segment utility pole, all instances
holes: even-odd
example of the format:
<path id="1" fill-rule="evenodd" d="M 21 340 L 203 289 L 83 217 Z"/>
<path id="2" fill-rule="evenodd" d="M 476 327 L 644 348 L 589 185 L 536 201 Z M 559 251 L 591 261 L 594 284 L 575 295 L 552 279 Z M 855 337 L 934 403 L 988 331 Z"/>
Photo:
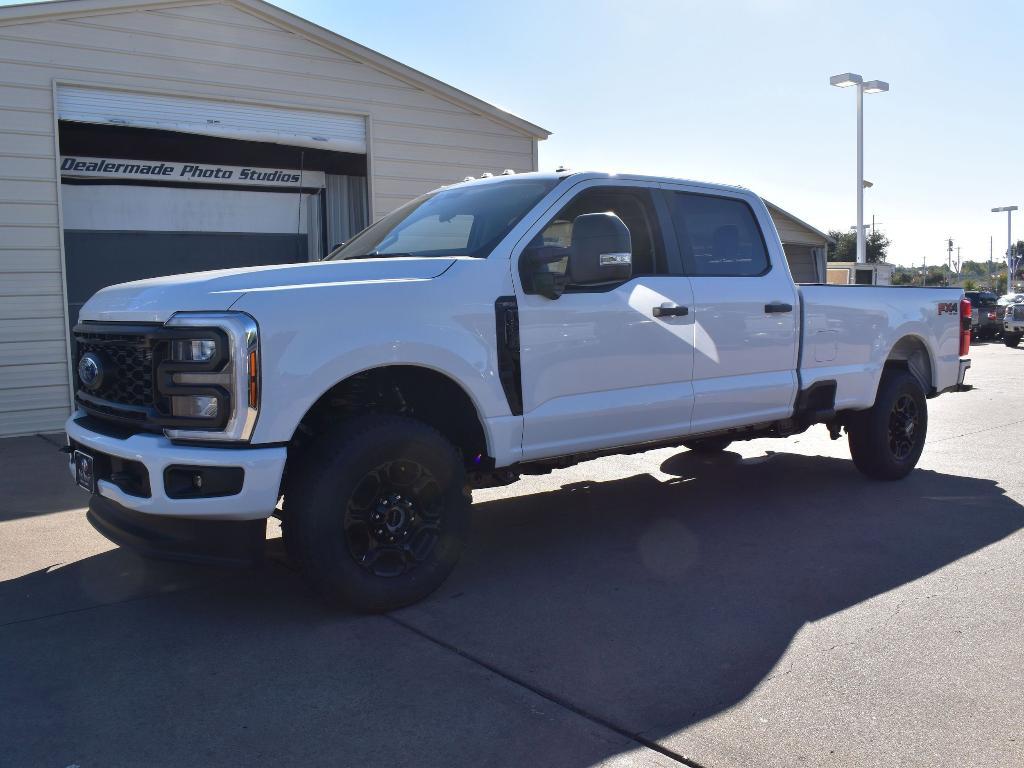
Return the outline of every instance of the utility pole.
<path id="1" fill-rule="evenodd" d="M 989 281 L 989 288 L 993 290 L 995 288 L 992 271 L 993 267 L 993 236 L 990 235 L 990 255 L 988 267 Z"/>
<path id="2" fill-rule="evenodd" d="M 960 254 L 960 248 L 958 245 L 956 249 L 957 253 L 956 269 L 958 280 L 960 276 L 961 261 Z"/>
<path id="3" fill-rule="evenodd" d="M 953 241 L 950 236 L 947 240 L 947 267 L 951 272 L 952 268 L 952 261 Z"/>

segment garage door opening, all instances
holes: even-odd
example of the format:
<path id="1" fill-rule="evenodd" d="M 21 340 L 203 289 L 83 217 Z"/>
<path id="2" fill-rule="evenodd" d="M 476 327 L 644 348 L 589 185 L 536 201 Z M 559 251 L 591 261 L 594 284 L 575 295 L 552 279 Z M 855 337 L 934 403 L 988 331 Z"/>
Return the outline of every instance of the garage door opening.
<path id="1" fill-rule="evenodd" d="M 81 305 L 99 289 L 117 283 L 186 272 L 317 260 L 364 227 L 368 221 L 367 162 L 364 154 L 155 129 L 59 121 L 61 188 L 69 323 L 75 325 Z"/>

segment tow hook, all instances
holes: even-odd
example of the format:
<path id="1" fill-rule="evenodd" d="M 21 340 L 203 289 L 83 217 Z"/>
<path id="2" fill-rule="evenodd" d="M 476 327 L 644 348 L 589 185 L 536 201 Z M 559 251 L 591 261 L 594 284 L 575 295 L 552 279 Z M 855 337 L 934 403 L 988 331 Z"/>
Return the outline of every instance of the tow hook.
<path id="1" fill-rule="evenodd" d="M 830 437 L 833 441 L 840 439 L 842 430 L 842 425 L 837 422 L 830 422 L 826 425 L 829 432 Z"/>

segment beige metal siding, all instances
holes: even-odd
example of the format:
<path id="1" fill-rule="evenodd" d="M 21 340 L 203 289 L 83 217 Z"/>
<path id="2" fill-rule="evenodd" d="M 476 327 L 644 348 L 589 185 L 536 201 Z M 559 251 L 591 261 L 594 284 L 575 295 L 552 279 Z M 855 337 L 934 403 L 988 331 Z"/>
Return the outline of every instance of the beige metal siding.
<path id="1" fill-rule="evenodd" d="M 504 170 L 528 171 L 536 168 L 535 138 L 522 131 L 318 43 L 228 2 L 124 11 L 0 24 L 0 436 L 60 428 L 69 406 L 63 295 L 54 146 L 53 88 L 55 82 L 216 99 L 369 116 L 370 163 L 373 216 L 378 217 L 419 193 L 470 175 Z"/>
<path id="2" fill-rule="evenodd" d="M 782 243 L 797 243 L 824 247 L 828 242 L 826 238 L 775 210 L 770 210 L 771 215 L 779 234 Z"/>

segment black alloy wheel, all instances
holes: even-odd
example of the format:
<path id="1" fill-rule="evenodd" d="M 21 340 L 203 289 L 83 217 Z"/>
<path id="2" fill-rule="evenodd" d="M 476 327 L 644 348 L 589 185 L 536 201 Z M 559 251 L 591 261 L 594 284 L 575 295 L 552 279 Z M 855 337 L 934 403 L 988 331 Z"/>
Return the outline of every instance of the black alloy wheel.
<path id="1" fill-rule="evenodd" d="M 455 566 L 470 532 L 470 502 L 462 456 L 448 440 L 433 427 L 406 416 L 370 413 L 353 416 L 324 435 L 299 458 L 286 488 L 282 525 L 287 551 L 316 590 L 330 603 L 364 612 L 377 613 L 393 610 L 421 600 L 440 586 Z"/>
<path id="2" fill-rule="evenodd" d="M 360 566 L 381 577 L 398 576 L 416 567 L 430 556 L 441 534 L 441 510 L 437 504 L 441 488 L 428 468 L 408 459 L 383 463 L 366 474 L 358 484 L 348 503 L 345 513 L 344 533 L 349 552 Z"/>
<path id="3" fill-rule="evenodd" d="M 898 480 L 909 474 L 916 465 L 924 448 L 927 432 L 927 401 L 925 392 L 919 380 L 905 368 L 891 367 L 883 373 L 874 404 L 870 409 L 848 413 L 845 424 L 848 433 L 851 455 L 856 466 L 864 475 L 879 480 Z"/>
<path id="4" fill-rule="evenodd" d="M 916 431 L 918 424 L 918 410 L 914 399 L 909 395 L 904 394 L 898 398 L 892 407 L 889 419 L 889 448 L 894 458 L 900 461 L 905 461 L 911 454 L 916 444 Z"/>

